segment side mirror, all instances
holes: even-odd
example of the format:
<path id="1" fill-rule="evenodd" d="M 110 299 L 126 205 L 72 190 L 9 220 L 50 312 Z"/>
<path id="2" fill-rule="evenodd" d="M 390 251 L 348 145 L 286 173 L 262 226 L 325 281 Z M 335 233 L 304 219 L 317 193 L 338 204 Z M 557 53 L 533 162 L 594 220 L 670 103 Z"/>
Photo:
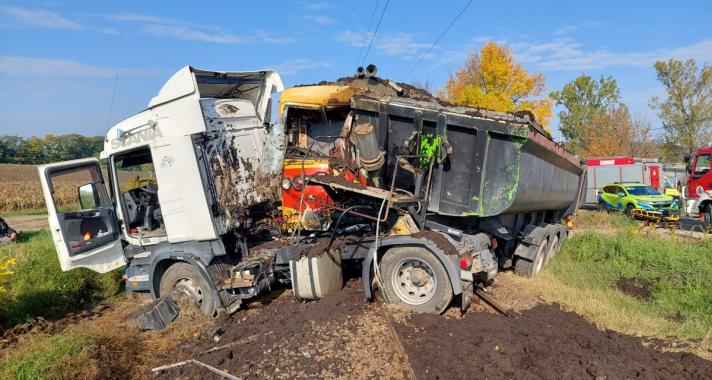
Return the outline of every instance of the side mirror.
<path id="1" fill-rule="evenodd" d="M 625 197 L 626 195 L 627 194 L 623 192 L 619 192 L 617 195 L 620 197 Z"/>
<path id="2" fill-rule="evenodd" d="M 94 183 L 87 183 L 77 188 L 77 192 L 80 205 L 82 210 L 87 210 L 99 208 L 99 203 L 100 205 L 98 194 Z"/>

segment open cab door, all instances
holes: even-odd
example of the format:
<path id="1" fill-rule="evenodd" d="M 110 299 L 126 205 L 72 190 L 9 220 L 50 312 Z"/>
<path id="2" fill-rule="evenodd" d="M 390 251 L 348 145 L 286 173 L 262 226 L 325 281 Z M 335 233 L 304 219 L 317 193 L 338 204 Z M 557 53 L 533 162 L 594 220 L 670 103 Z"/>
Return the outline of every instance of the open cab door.
<path id="1" fill-rule="evenodd" d="M 103 273 L 122 267 L 126 263 L 115 211 L 105 184 L 98 160 L 93 158 L 43 165 L 38 168 L 48 212 L 49 226 L 58 255 L 61 268 L 64 271 L 80 267 Z"/>

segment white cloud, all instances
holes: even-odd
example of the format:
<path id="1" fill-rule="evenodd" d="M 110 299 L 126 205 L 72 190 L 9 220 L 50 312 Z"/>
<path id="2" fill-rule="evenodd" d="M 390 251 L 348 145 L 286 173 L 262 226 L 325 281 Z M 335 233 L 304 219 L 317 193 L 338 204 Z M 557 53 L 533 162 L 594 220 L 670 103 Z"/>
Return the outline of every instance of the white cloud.
<path id="1" fill-rule="evenodd" d="M 139 24 L 139 31 L 149 34 L 162 37 L 170 37 L 188 40 L 222 44 L 264 43 L 275 44 L 289 43 L 295 40 L 291 37 L 275 35 L 261 31 L 258 31 L 250 35 L 244 35 L 234 34 L 214 26 L 188 22 L 170 18 L 143 14 L 130 13 L 106 14 L 107 18 L 115 21 Z"/>
<path id="2" fill-rule="evenodd" d="M 42 9 L 35 9 L 10 6 L 0 6 L 0 13 L 3 17 L 3 24 L 13 26 L 21 26 L 36 27 L 54 29 L 68 29 L 72 30 L 81 29 L 82 27 L 79 23 L 64 17 L 55 12 Z"/>
<path id="3" fill-rule="evenodd" d="M 329 63 L 324 61 L 311 60 L 303 58 L 297 58 L 295 59 L 289 59 L 279 64 L 271 66 L 272 68 L 282 75 L 291 75 L 296 74 L 303 71 L 312 70 L 320 68 L 327 68 L 333 66 Z"/>
<path id="4" fill-rule="evenodd" d="M 325 2 L 318 2 L 314 3 L 305 3 L 303 4 L 305 9 L 310 10 L 317 10 L 328 9 L 329 7 L 329 3 Z"/>
<path id="5" fill-rule="evenodd" d="M 147 70 L 129 69 L 96 65 L 85 64 L 74 60 L 47 58 L 36 58 L 17 56 L 0 56 L 0 76 L 46 77 L 76 77 L 93 78 L 112 77 L 118 74 L 125 76 L 129 76 L 149 74 Z"/>
<path id="6" fill-rule="evenodd" d="M 576 26 L 570 25 L 566 25 L 554 31 L 553 35 L 558 36 L 564 35 L 577 31 L 579 28 Z"/>
<path id="7" fill-rule="evenodd" d="M 399 33 L 383 34 L 377 35 L 372 46 L 376 50 L 384 54 L 391 56 L 399 56 L 405 59 L 412 59 L 418 56 L 423 52 L 429 48 L 432 44 L 415 41 L 413 33 L 397 32 Z M 368 36 L 364 33 L 350 31 L 346 30 L 338 33 L 336 37 L 338 41 L 347 43 L 355 47 L 360 47 L 367 46 L 370 41 L 373 34 L 369 32 Z"/>
<path id="8" fill-rule="evenodd" d="M 215 43 L 228 44 L 238 44 L 247 42 L 245 37 L 230 34 L 212 33 L 208 33 L 186 27 L 168 25 L 152 24 L 142 28 L 141 31 L 157 36 L 172 37 L 187 40 L 191 40 Z"/>
<path id="9" fill-rule="evenodd" d="M 336 20 L 329 16 L 323 15 L 306 15 L 302 18 L 307 21 L 316 23 L 322 25 L 327 25 L 336 23 Z"/>
<path id="10" fill-rule="evenodd" d="M 663 48 L 645 51 L 631 52 L 616 52 L 605 49 L 586 50 L 578 41 L 568 38 L 562 38 L 550 42 L 536 43 L 519 42 L 508 44 L 512 48 L 517 60 L 524 64 L 530 64 L 546 70 L 589 70 L 615 66 L 638 67 L 647 67 L 652 65 L 655 61 L 673 58 L 680 59 L 695 58 L 701 62 L 712 61 L 712 38 L 704 39 L 691 45 L 674 48 Z"/>

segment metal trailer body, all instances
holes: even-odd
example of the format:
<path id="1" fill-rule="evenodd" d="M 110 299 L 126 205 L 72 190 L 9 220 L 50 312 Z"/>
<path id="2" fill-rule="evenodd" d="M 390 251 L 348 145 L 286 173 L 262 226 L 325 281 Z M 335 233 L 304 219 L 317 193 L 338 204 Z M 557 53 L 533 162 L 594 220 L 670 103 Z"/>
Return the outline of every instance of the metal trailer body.
<path id="1" fill-rule="evenodd" d="M 665 177 L 662 163 L 659 163 L 657 159 L 649 159 L 629 157 L 613 157 L 609 158 L 593 158 L 586 160 L 586 171 L 587 183 L 585 197 L 583 204 L 590 207 L 595 207 L 597 204 L 598 194 L 599 190 L 605 186 L 616 182 L 621 183 L 639 182 L 654 187 L 664 194 L 665 190 Z"/>

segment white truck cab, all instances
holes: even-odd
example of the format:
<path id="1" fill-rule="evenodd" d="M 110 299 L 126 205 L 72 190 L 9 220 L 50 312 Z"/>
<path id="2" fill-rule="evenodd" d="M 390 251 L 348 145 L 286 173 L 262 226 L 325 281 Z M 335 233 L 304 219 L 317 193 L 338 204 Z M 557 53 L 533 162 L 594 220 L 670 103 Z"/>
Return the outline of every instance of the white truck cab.
<path id="1" fill-rule="evenodd" d="M 186 251 L 185 245 L 198 245 L 185 260 L 204 268 L 209 260 L 196 251 L 206 252 L 211 256 L 224 254 L 225 248 L 219 237 L 231 226 L 239 223 L 226 206 L 231 192 L 220 192 L 221 188 L 233 187 L 233 191 L 250 192 L 255 190 L 244 178 L 260 172 L 260 162 L 269 129 L 272 93 L 283 91 L 283 85 L 278 74 L 271 70 L 248 72 L 217 72 L 200 70 L 187 66 L 175 73 L 149 103 L 147 109 L 114 125 L 107 133 L 100 159 L 92 158 L 42 165 L 39 170 L 48 212 L 49 225 L 63 271 L 83 267 L 102 273 L 124 266 L 131 257 L 140 264 L 142 258 L 151 265 L 137 265 L 136 273 L 129 273 L 128 287 L 158 293 L 158 284 L 147 283 L 150 272 L 157 269 L 156 259 L 174 260 Z M 64 187 L 72 187 L 77 196 L 70 201 L 55 199 Z M 268 196 L 257 192 L 254 197 Z"/>

